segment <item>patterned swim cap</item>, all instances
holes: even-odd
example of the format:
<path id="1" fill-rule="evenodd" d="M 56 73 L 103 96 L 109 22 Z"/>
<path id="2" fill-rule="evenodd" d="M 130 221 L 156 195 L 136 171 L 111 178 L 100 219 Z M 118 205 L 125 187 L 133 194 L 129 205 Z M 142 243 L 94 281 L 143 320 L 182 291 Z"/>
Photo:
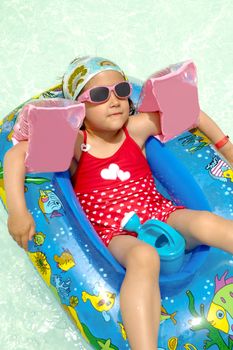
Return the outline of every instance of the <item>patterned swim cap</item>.
<path id="1" fill-rule="evenodd" d="M 128 80 L 124 73 L 120 68 L 120 67 L 111 61 L 101 57 L 96 57 L 86 56 L 84 57 L 79 57 L 74 60 L 69 64 L 68 68 L 63 77 L 63 92 L 65 98 L 75 100 L 78 96 L 80 92 L 89 80 L 99 73 L 105 70 L 112 70 L 120 72 L 123 76 L 125 80 Z"/>

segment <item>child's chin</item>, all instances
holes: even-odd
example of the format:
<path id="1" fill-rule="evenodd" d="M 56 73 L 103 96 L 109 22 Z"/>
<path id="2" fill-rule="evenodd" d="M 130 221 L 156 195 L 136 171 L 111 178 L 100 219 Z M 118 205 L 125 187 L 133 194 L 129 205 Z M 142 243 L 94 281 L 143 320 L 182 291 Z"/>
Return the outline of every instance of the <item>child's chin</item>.
<path id="1" fill-rule="evenodd" d="M 122 114 L 117 114 L 109 116 L 110 119 L 115 122 L 123 123 L 123 124 L 128 120 L 128 116 L 125 116 L 127 115 L 120 113 Z"/>

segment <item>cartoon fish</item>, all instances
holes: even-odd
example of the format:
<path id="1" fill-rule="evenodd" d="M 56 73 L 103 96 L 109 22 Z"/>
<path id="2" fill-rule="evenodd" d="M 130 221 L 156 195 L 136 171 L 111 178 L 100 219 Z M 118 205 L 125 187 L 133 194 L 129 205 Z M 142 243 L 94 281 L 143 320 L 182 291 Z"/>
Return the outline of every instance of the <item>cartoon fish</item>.
<path id="1" fill-rule="evenodd" d="M 97 295 L 92 295 L 84 291 L 83 293 L 82 291 L 82 298 L 83 302 L 85 302 L 89 299 L 92 305 L 97 311 L 101 312 L 105 311 L 109 311 L 113 306 L 115 301 L 116 295 L 117 294 L 106 291 L 102 291 Z"/>
<path id="2" fill-rule="evenodd" d="M 40 190 L 39 205 L 40 209 L 44 215 L 47 222 L 48 222 L 48 220 L 45 214 L 51 214 L 50 217 L 51 218 L 64 216 L 58 211 L 62 208 L 62 204 L 60 200 L 56 194 L 53 191 L 49 190 Z"/>
<path id="3" fill-rule="evenodd" d="M 33 239 L 34 243 L 38 246 L 41 246 L 44 242 L 46 236 L 45 234 L 41 232 L 37 232 L 34 236 Z"/>
<path id="4" fill-rule="evenodd" d="M 175 317 L 175 316 L 177 312 L 171 313 L 173 314 L 168 314 L 168 313 L 164 307 L 162 305 L 161 308 L 161 313 L 160 320 L 160 324 L 164 322 L 165 320 L 170 319 L 171 319 L 174 325 L 177 323 L 177 322 L 174 317 Z"/>
<path id="5" fill-rule="evenodd" d="M 217 156 L 215 156 L 211 159 L 213 160 L 207 165 L 205 169 L 208 170 L 210 175 L 215 178 L 224 182 L 226 182 L 228 177 L 231 177 L 231 172 L 232 172 L 228 164 Z M 224 174 L 225 172 L 225 176 Z"/>
<path id="6" fill-rule="evenodd" d="M 217 275 L 215 278 L 215 294 L 210 306 L 207 316 L 207 320 L 212 324 L 212 326 L 222 331 L 227 334 L 233 338 L 233 277 L 226 279 L 228 272 L 227 270 L 219 280 Z"/>
<path id="7" fill-rule="evenodd" d="M 223 172 L 223 176 L 224 178 L 228 178 L 232 181 L 230 182 L 233 182 L 233 170 L 232 169 L 228 169 L 224 171 Z"/>
<path id="8" fill-rule="evenodd" d="M 75 261 L 72 255 L 68 249 L 67 249 L 63 251 L 63 252 L 60 256 L 56 255 L 54 255 L 54 259 L 57 264 L 57 265 L 61 270 L 66 271 L 67 271 L 76 265 L 75 262 Z"/>
<path id="9" fill-rule="evenodd" d="M 123 339 L 126 340 L 127 338 L 127 336 L 126 331 L 124 325 L 120 322 L 116 322 L 119 324 L 121 333 Z"/>

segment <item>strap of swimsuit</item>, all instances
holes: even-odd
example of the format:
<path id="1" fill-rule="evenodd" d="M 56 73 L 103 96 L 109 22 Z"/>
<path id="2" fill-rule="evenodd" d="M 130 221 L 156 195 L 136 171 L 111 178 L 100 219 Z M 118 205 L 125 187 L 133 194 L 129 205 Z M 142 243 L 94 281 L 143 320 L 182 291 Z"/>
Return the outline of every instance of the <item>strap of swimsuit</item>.
<path id="1" fill-rule="evenodd" d="M 124 133 L 125 131 L 126 138 L 130 137 L 127 129 L 125 125 L 123 128 Z"/>
<path id="2" fill-rule="evenodd" d="M 83 138 L 84 136 L 83 144 L 87 145 L 86 144 L 87 138 L 87 134 L 86 130 L 83 130 Z"/>

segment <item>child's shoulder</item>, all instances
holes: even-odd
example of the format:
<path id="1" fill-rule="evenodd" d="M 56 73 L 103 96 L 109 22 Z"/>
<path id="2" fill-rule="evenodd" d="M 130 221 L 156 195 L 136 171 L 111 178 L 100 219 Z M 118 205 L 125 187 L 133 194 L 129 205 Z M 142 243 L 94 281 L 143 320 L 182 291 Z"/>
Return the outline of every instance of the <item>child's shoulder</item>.
<path id="1" fill-rule="evenodd" d="M 158 112 L 147 112 L 145 113 L 139 113 L 135 115 L 130 116 L 127 123 L 127 129 L 131 137 L 135 139 L 140 141 L 140 143 L 145 143 L 145 142 L 149 136 L 153 135 L 157 135 L 161 133 L 160 120 L 160 116 Z"/>

